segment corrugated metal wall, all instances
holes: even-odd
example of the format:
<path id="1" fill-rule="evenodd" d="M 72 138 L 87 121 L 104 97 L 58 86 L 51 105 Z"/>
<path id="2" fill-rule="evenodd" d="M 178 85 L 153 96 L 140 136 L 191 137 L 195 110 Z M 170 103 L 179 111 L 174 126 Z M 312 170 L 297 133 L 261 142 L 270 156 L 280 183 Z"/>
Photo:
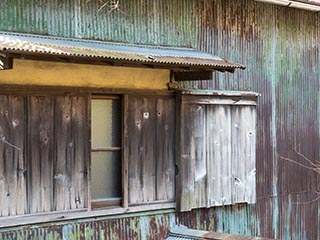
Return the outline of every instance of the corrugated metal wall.
<path id="1" fill-rule="evenodd" d="M 320 72 L 318 68 L 320 61 L 319 47 L 320 33 L 320 18 L 318 13 L 310 12 L 260 3 L 250 0 L 162 0 L 158 1 L 144 0 L 120 0 L 120 11 L 115 10 L 110 13 L 107 8 L 97 12 L 102 3 L 97 0 L 88 1 L 84 0 L 53 1 L 45 0 L 2 0 L 0 4 L 0 30 L 28 32 L 69 37 L 77 37 L 135 43 L 192 47 L 213 53 L 226 58 L 246 64 L 248 69 L 234 73 L 216 73 L 213 81 L 200 83 L 186 83 L 190 86 L 205 88 L 258 91 L 262 94 L 258 104 L 257 161 L 257 204 L 253 206 L 240 205 L 232 207 L 214 208 L 209 211 L 200 210 L 182 214 L 177 214 L 176 221 L 184 223 L 190 227 L 242 234 L 258 235 L 283 239 L 320 239 L 320 201 L 311 201 L 317 198 L 316 190 L 320 188 L 320 177 L 311 170 L 285 160 L 281 160 L 280 156 L 293 158 L 305 165 L 309 164 L 303 157 L 299 157 L 295 149 L 314 161 L 319 160 L 319 135 L 320 97 L 319 84 Z M 128 221 L 132 225 L 135 220 L 144 221 L 152 221 L 153 217 L 142 217 L 123 220 L 105 221 L 94 223 L 85 223 L 73 225 L 80 229 L 88 227 L 90 231 L 96 226 L 112 225 L 115 233 L 129 235 L 120 223 Z M 166 233 L 169 220 L 167 215 L 157 215 L 154 224 L 163 229 L 162 233 Z M 141 236 L 148 236 L 138 225 Z M 148 231 L 153 227 L 147 227 Z"/>

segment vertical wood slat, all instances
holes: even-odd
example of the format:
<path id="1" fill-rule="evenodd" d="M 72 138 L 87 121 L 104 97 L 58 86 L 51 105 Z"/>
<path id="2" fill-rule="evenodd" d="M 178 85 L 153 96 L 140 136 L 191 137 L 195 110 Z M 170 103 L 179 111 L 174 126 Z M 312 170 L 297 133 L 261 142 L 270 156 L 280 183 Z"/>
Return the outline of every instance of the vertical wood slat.
<path id="1" fill-rule="evenodd" d="M 232 113 L 232 120 L 233 124 L 232 131 L 232 148 L 233 170 L 232 179 L 233 187 L 233 203 L 240 203 L 244 202 L 253 203 L 255 202 L 255 140 L 255 136 L 256 116 L 254 107 L 247 106 L 243 106 L 240 108 L 233 108 Z"/>
<path id="2" fill-rule="evenodd" d="M 88 193 L 87 183 L 88 179 L 87 174 L 88 170 L 87 165 L 88 150 L 86 149 L 88 145 L 85 141 L 87 138 L 87 106 L 85 97 L 78 97 L 60 96 L 56 98 L 55 105 L 55 137 L 56 153 L 54 169 L 54 210 L 66 210 L 87 207 L 88 197 L 87 191 Z"/>
<path id="3" fill-rule="evenodd" d="M 188 105 L 182 104 L 180 114 L 177 118 L 180 119 L 180 126 L 179 131 L 180 129 L 179 140 L 179 152 L 177 155 L 178 159 L 177 164 L 178 169 L 177 182 L 179 186 L 177 190 L 178 205 L 179 211 L 188 211 L 195 207 L 193 198 L 194 194 L 194 180 L 193 175 L 189 175 L 189 171 L 193 166 L 193 161 L 191 157 L 191 149 L 190 145 L 192 133 L 192 125 L 190 121 L 186 121 L 190 119 L 190 117 L 192 108 Z"/>
<path id="4" fill-rule="evenodd" d="M 155 127 L 154 120 L 154 115 L 151 107 L 154 100 L 153 97 L 151 100 L 145 97 L 133 97 L 129 96 L 128 113 L 128 127 L 130 139 L 128 149 L 129 147 L 129 201 L 131 204 L 154 200 L 155 196 L 155 172 L 152 165 L 155 164 L 153 153 L 155 142 L 153 131 Z"/>
<path id="5" fill-rule="evenodd" d="M 208 206 L 227 205 L 232 203 L 231 174 L 232 165 L 231 150 L 231 106 L 207 106 L 207 133 L 208 165 L 209 172 L 208 181 Z"/>
<path id="6" fill-rule="evenodd" d="M 22 96 L 12 98 L 12 120 L 13 134 L 12 132 L 13 138 L 13 144 L 21 150 L 15 150 L 14 158 L 14 162 L 17 162 L 16 167 L 14 173 L 17 183 L 17 187 L 15 188 L 16 192 L 14 198 L 16 198 L 16 206 L 11 209 L 16 209 L 16 211 L 11 211 L 12 215 L 13 214 L 21 215 L 27 212 L 27 187 L 26 189 L 27 183 L 27 164 L 25 155 L 26 137 L 25 139 L 26 133 L 25 135 L 26 130 L 25 111 L 25 101 Z M 10 201 L 13 206 L 14 202 Z"/>
<path id="7" fill-rule="evenodd" d="M 143 185 L 143 182 L 140 173 L 141 168 L 142 170 L 142 162 L 140 158 L 139 147 L 141 127 L 142 123 L 142 119 L 138 110 L 140 106 L 138 99 L 133 99 L 129 96 L 128 107 L 128 122 L 127 126 L 129 139 L 128 143 L 129 169 L 129 203 L 133 204 L 134 203 L 143 202 L 143 194 L 141 190 Z M 133 110 L 136 109 L 136 111 Z"/>
<path id="8" fill-rule="evenodd" d="M 189 170 L 189 174 L 194 174 L 195 184 L 194 189 L 195 187 L 194 195 L 195 193 L 195 202 L 196 206 L 200 208 L 202 207 L 206 207 L 207 201 L 207 169 L 206 146 L 206 107 L 198 105 L 193 108 L 193 115 L 191 116 L 196 116 L 193 122 L 193 128 L 195 131 L 191 139 L 191 158 L 195 163 L 195 168 Z"/>
<path id="9" fill-rule="evenodd" d="M 0 144 L 0 216 L 23 214 L 27 211 L 26 185 L 27 181 L 25 172 L 26 168 L 26 160 L 24 155 L 25 143 L 25 130 L 24 101 L 23 97 L 9 96 L 0 96 L 0 138 L 9 143 L 1 141 Z M 14 145 L 12 147 L 7 143 Z"/>
<path id="10" fill-rule="evenodd" d="M 53 184 L 52 180 L 53 168 L 53 100 L 49 97 L 28 97 L 28 142 L 33 144 L 29 144 L 28 153 L 28 203 L 29 213 L 47 212 L 52 210 L 52 192 Z"/>
<path id="11" fill-rule="evenodd" d="M 84 138 L 87 139 L 87 143 L 85 144 L 86 152 L 86 159 L 88 160 L 85 160 L 87 173 L 86 183 L 87 189 L 86 195 L 87 197 L 87 201 L 84 205 L 87 207 L 88 211 L 91 211 L 92 206 L 91 205 L 92 200 L 91 193 L 91 167 L 91 160 L 92 162 L 91 155 L 91 140 L 92 142 L 91 135 L 91 125 L 92 127 L 91 120 L 91 107 L 92 95 L 90 95 L 86 97 L 87 102 L 86 103 L 86 109 L 87 111 L 85 117 L 86 115 L 87 123 L 87 128 L 84 132 Z"/>
<path id="12" fill-rule="evenodd" d="M 207 203 L 207 191 L 206 187 L 207 175 L 206 150 L 206 139 L 205 134 L 206 130 L 205 117 L 205 107 L 198 105 L 182 105 L 181 116 L 181 132 L 180 159 L 178 163 L 179 173 L 179 179 L 180 189 L 178 194 L 180 205 L 180 211 L 190 211 L 192 208 L 205 207 Z"/>
<path id="13" fill-rule="evenodd" d="M 129 189 L 128 180 L 129 166 L 128 162 L 129 154 L 128 147 L 123 147 L 122 156 L 122 207 L 124 208 L 128 208 L 129 199 L 129 195 L 128 187 Z M 129 142 L 128 127 L 127 129 L 128 119 L 128 95 L 124 95 L 123 98 L 123 105 L 122 109 L 123 111 L 122 126 L 123 130 L 122 135 L 122 146 L 128 146 Z"/>
<path id="14" fill-rule="evenodd" d="M 70 187 L 71 181 L 69 173 L 70 169 L 70 161 L 71 161 L 69 148 L 71 129 L 71 99 L 67 97 L 57 97 L 55 105 L 55 125 L 56 123 L 55 132 L 56 141 L 55 143 L 56 155 L 54 165 L 54 209 L 58 211 L 61 210 L 66 210 L 70 208 Z"/>
<path id="15" fill-rule="evenodd" d="M 125 130 L 125 134 L 127 145 L 125 151 L 128 157 L 128 182 L 129 188 L 128 192 L 129 198 L 129 204 L 146 203 L 159 200 L 174 200 L 175 191 L 174 180 L 174 145 L 175 133 L 174 129 L 175 121 L 175 102 L 173 98 L 149 96 L 129 96 L 127 107 L 127 125 Z"/>
<path id="16" fill-rule="evenodd" d="M 87 175 L 88 171 L 87 166 L 88 153 L 86 149 L 87 144 L 86 140 L 88 139 L 87 133 L 87 117 L 86 119 L 87 111 L 86 105 L 87 99 L 84 97 L 72 97 L 72 127 L 72 142 L 69 143 L 70 151 L 74 151 L 74 155 L 71 161 L 72 165 L 70 169 L 71 169 L 71 209 L 82 208 L 87 207 L 88 197 L 87 193 L 88 189 L 87 184 Z"/>
<path id="17" fill-rule="evenodd" d="M 245 107 L 246 111 L 245 116 L 248 116 L 251 121 L 246 121 L 247 125 L 246 126 L 247 131 L 247 135 L 246 139 L 248 148 L 248 154 L 246 164 L 246 168 L 247 172 L 246 177 L 246 190 L 245 188 L 247 199 L 246 197 L 246 202 L 250 204 L 252 204 L 256 203 L 256 139 L 256 135 L 257 117 L 256 108 L 251 106 L 252 107 Z"/>
<path id="18" fill-rule="evenodd" d="M 156 200 L 174 200 L 175 192 L 175 167 L 174 160 L 175 154 L 174 150 L 175 138 L 175 99 L 171 98 L 157 98 L 156 114 L 157 118 L 156 123 L 156 150 L 157 148 L 156 157 L 157 166 L 156 171 Z"/>
<path id="19" fill-rule="evenodd" d="M 10 202 L 8 198 L 9 187 L 8 184 L 9 179 L 7 179 L 8 172 L 6 168 L 6 162 L 7 162 L 11 160 L 6 158 L 7 154 L 6 154 L 8 146 L 3 142 L 1 142 L 0 145 L 1 160 L 0 163 L 0 206 L 1 206 L 0 210 L 1 216 L 8 216 L 10 212 Z M 6 140 L 6 138 L 9 142 L 10 129 L 9 108 L 9 97 L 5 96 L 1 96 L 0 107 L 0 136 L 2 140 Z"/>
<path id="20" fill-rule="evenodd" d="M 245 133 L 246 135 L 245 128 L 245 124 L 243 121 L 242 109 L 237 108 L 233 108 L 232 115 L 233 124 L 232 133 L 232 147 L 233 169 L 233 173 L 232 186 L 234 193 L 232 197 L 233 198 L 233 202 L 237 203 L 244 202 L 245 198 L 245 177 L 246 155 L 245 157 L 246 150 Z"/>
<path id="21" fill-rule="evenodd" d="M 143 202 L 150 202 L 156 200 L 156 164 L 157 164 L 155 156 L 156 150 L 156 143 L 155 132 L 156 126 L 155 119 L 156 121 L 155 112 L 155 100 L 157 99 L 153 98 L 144 98 L 143 104 L 141 109 L 140 116 L 142 116 L 142 126 L 143 130 L 141 133 L 141 145 L 139 145 L 140 149 L 140 155 L 143 162 L 143 171 L 141 175 L 142 180 L 143 184 Z"/>

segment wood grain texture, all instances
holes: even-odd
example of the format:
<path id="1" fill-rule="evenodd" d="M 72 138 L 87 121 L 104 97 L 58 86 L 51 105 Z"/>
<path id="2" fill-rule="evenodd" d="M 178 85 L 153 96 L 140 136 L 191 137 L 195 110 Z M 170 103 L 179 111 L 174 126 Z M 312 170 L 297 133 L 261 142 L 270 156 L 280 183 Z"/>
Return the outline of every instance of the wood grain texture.
<path id="1" fill-rule="evenodd" d="M 222 105 L 214 106 L 207 106 L 207 150 L 208 154 L 207 165 L 209 170 L 208 185 L 208 206 L 227 205 L 232 203 L 232 175 L 231 177 L 232 169 L 231 146 L 231 106 L 220 106 Z"/>
<path id="2" fill-rule="evenodd" d="M 69 148 L 74 154 L 71 160 L 71 197 L 71 209 L 82 208 L 87 207 L 88 197 L 87 190 L 88 192 L 88 175 L 87 162 L 88 158 L 87 141 L 88 137 L 87 132 L 88 122 L 86 117 L 87 115 L 87 98 L 83 97 L 72 97 L 72 118 L 71 122 L 72 126 L 72 140 L 69 144 Z"/>
<path id="3" fill-rule="evenodd" d="M 255 139 L 256 115 L 254 107 L 242 107 L 240 108 L 233 108 L 232 111 L 232 148 L 233 170 L 232 178 L 233 198 L 233 203 L 239 203 L 243 202 L 254 203 L 255 201 Z"/>
<path id="4" fill-rule="evenodd" d="M 83 96 L 1 96 L 0 96 L 0 205 L 0 216 L 9 216 L 40 213 L 61 210 L 68 210 L 88 207 L 88 188 L 87 165 L 89 160 L 88 155 L 88 133 L 87 128 L 88 120 L 87 98 Z"/>
<path id="5" fill-rule="evenodd" d="M 53 181 L 52 177 L 53 171 L 53 99 L 50 97 L 28 97 L 28 126 L 27 130 L 28 134 L 27 137 L 29 145 L 28 150 L 28 209 L 28 213 L 47 212 L 52 210 L 52 195 Z"/>
<path id="6" fill-rule="evenodd" d="M 87 175 L 88 171 L 87 167 L 88 157 L 87 143 L 85 139 L 88 139 L 87 132 L 87 103 L 86 105 L 87 98 L 81 97 L 65 97 L 61 96 L 56 98 L 55 105 L 55 140 L 56 152 L 54 172 L 54 209 L 55 211 L 87 207 L 88 195 L 87 193 L 88 189 L 88 179 Z"/>
<path id="7" fill-rule="evenodd" d="M 175 99 L 171 98 L 158 98 L 156 105 L 156 171 L 156 200 L 174 200 L 175 194 L 175 160 L 175 148 L 174 150 L 175 142 Z"/>
<path id="8" fill-rule="evenodd" d="M 27 212 L 27 171 L 27 165 L 25 153 L 26 145 L 26 140 L 25 136 L 26 128 L 25 101 L 22 96 L 10 98 L 12 99 L 11 112 L 12 110 L 12 127 L 13 145 L 18 147 L 21 150 L 15 149 L 14 152 L 14 156 L 15 170 L 12 175 L 14 176 L 16 183 L 16 187 L 11 189 L 16 191 L 12 198 L 16 198 L 15 208 L 14 206 L 12 209 L 16 209 L 16 211 L 11 211 L 12 215 L 16 214 L 21 215 Z M 10 201 L 13 206 L 14 202 Z"/>
<path id="9" fill-rule="evenodd" d="M 227 104 L 217 104 L 212 98 L 203 105 L 201 96 L 200 103 L 195 104 L 195 96 L 192 97 L 192 102 L 188 101 L 191 97 L 182 95 L 182 99 L 179 112 L 177 111 L 180 124 L 178 138 L 177 156 L 179 173 L 177 179 L 177 207 L 182 211 L 189 211 L 194 208 L 220 206 L 246 202 L 251 203 L 255 203 L 255 148 L 256 111 L 255 106 Z"/>
<path id="10" fill-rule="evenodd" d="M 139 203 L 145 201 L 144 187 L 145 177 L 144 175 L 146 167 L 145 168 L 146 161 L 153 157 L 150 153 L 153 149 L 154 140 L 154 136 L 151 132 L 149 136 L 146 133 L 147 130 L 146 127 L 149 126 L 148 130 L 152 131 L 152 122 L 151 124 L 143 120 L 143 113 L 150 113 L 148 106 L 149 100 L 145 97 L 137 97 L 129 96 L 128 103 L 128 121 L 127 125 L 128 129 L 129 141 L 128 147 L 129 157 L 128 161 L 129 167 L 129 204 Z M 149 148 L 144 149 L 147 141 Z M 152 185 L 152 182 L 148 182 L 149 186 Z M 150 175 L 151 173 L 147 173 Z"/>
<path id="11" fill-rule="evenodd" d="M 189 95 L 191 96 L 187 96 L 183 97 L 183 104 L 192 104 L 211 105 L 231 105 L 242 106 L 240 105 L 246 106 L 246 105 L 250 106 L 254 106 L 257 104 L 255 98 L 249 99 L 245 99 L 247 98 L 237 96 L 233 97 L 213 96 L 215 97 L 208 95 Z"/>
<path id="12" fill-rule="evenodd" d="M 0 216 L 5 216 L 23 214 L 27 211 L 26 192 L 26 163 L 24 155 L 25 143 L 25 127 L 24 104 L 24 100 L 22 97 L 8 96 L 0 96 L 0 136 L 1 140 L 0 145 Z"/>
<path id="13" fill-rule="evenodd" d="M 126 109 L 127 117 L 126 138 L 127 146 L 125 146 L 128 159 L 128 182 L 129 188 L 128 192 L 129 198 L 129 205 L 141 203 L 144 204 L 160 200 L 165 200 L 172 201 L 174 198 L 174 144 L 175 104 L 173 98 L 153 96 L 136 96 L 130 95 L 128 98 L 127 111 Z"/>
<path id="14" fill-rule="evenodd" d="M 122 207 L 124 208 L 128 208 L 129 199 L 129 195 L 128 174 L 129 170 L 128 159 L 130 155 L 129 154 L 129 148 L 127 147 L 123 147 L 122 156 Z M 123 115 L 122 120 L 122 125 L 123 129 L 122 134 L 122 146 L 128 146 L 129 142 L 128 127 L 127 129 L 128 119 L 128 95 L 124 95 L 122 99 L 123 99 L 122 104 Z"/>
<path id="15" fill-rule="evenodd" d="M 178 195 L 180 202 L 180 211 L 188 211 L 192 209 L 198 207 L 198 202 L 199 192 L 195 192 L 202 186 L 199 186 L 199 179 L 196 187 L 196 176 L 201 174 L 196 172 L 197 164 L 198 150 L 200 153 L 202 148 L 199 149 L 200 144 L 204 143 L 201 139 L 199 132 L 197 133 L 199 127 L 197 123 L 203 121 L 203 109 L 201 106 L 193 105 L 182 105 L 181 116 L 181 133 L 180 151 L 181 157 L 178 163 L 179 175 L 179 179 L 180 191 Z"/>
<path id="16" fill-rule="evenodd" d="M 70 173 L 71 169 L 70 162 L 72 157 L 69 144 L 71 143 L 70 134 L 71 136 L 71 99 L 68 97 L 57 97 L 55 104 L 55 138 L 56 136 L 55 148 L 54 171 L 54 210 L 58 211 L 70 209 L 71 205 L 70 192 L 71 177 Z"/>

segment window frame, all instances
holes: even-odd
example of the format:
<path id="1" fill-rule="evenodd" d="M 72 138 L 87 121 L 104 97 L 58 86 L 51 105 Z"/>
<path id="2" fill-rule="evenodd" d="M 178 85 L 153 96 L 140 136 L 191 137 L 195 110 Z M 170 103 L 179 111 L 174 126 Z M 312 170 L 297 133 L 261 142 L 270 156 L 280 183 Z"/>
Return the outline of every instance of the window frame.
<path id="1" fill-rule="evenodd" d="M 117 94 L 91 94 L 88 105 L 89 105 L 89 109 L 88 113 L 90 117 L 89 118 L 89 129 L 90 133 L 89 150 L 90 154 L 89 161 L 89 166 L 88 197 L 89 202 L 88 205 L 88 211 L 99 209 L 110 208 L 124 208 L 128 205 L 127 200 L 126 194 L 127 194 L 125 190 L 127 185 L 127 181 L 124 175 L 125 172 L 124 167 L 126 161 L 124 155 L 125 150 L 124 145 L 124 131 L 125 127 L 124 123 L 125 123 L 124 119 L 125 115 L 125 95 Z M 110 200 L 106 199 L 101 201 L 92 199 L 92 152 L 119 152 L 121 157 L 121 180 L 120 178 L 121 184 L 121 197 L 118 199 L 114 199 L 110 198 Z M 92 120 L 91 116 L 92 112 L 92 100 L 121 100 L 121 105 L 119 110 L 121 110 L 121 126 L 119 130 L 120 132 L 121 140 L 120 142 L 121 146 L 119 147 L 94 148 L 92 148 L 92 138 L 93 140 L 92 132 Z"/>

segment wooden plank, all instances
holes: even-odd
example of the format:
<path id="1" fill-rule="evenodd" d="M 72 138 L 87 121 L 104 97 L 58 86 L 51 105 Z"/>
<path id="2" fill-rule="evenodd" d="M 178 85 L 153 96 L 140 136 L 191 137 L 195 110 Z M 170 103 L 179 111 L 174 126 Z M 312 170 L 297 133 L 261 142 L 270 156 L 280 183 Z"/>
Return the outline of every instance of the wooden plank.
<path id="1" fill-rule="evenodd" d="M 139 143 L 140 156 L 143 163 L 142 174 L 141 174 L 143 182 L 143 202 L 150 202 L 156 200 L 156 170 L 157 166 L 156 157 L 156 150 L 157 148 L 155 135 L 156 131 L 156 112 L 155 114 L 156 98 L 154 97 L 147 97 L 149 98 L 144 97 L 143 102 L 141 106 L 141 110 L 140 114 L 142 117 L 141 146 Z"/>
<path id="2" fill-rule="evenodd" d="M 122 150 L 122 148 L 120 147 L 107 147 L 103 148 L 92 148 L 91 151 L 94 152 L 107 152 L 105 151 L 114 152 L 112 151 L 118 152 Z"/>
<path id="3" fill-rule="evenodd" d="M 180 154 L 177 156 L 178 160 L 177 164 L 178 170 L 177 180 L 178 187 L 177 195 L 178 201 L 178 209 L 181 211 L 189 211 L 196 206 L 193 204 L 194 187 L 194 176 L 189 174 L 189 169 L 193 168 L 195 165 L 190 153 L 191 152 L 190 147 L 192 132 L 191 133 L 192 127 L 192 123 L 190 120 L 190 115 L 192 111 L 192 105 L 181 105 L 180 114 L 179 119 L 180 117 L 180 123 L 179 146 Z"/>
<path id="4" fill-rule="evenodd" d="M 182 182 L 183 176 L 182 168 L 183 168 L 182 148 L 182 144 L 181 142 L 183 138 L 182 131 L 183 133 L 181 126 L 182 126 L 182 122 L 184 122 L 184 116 L 182 113 L 184 109 L 182 105 L 181 104 L 182 98 L 181 94 L 177 94 L 175 99 L 176 103 L 175 112 L 176 119 L 175 120 L 176 127 L 175 136 L 176 140 L 175 147 L 176 148 L 175 155 L 176 162 L 175 169 L 175 192 L 176 206 L 178 211 L 182 211 L 183 210 L 182 206 L 184 206 L 183 203 L 183 186 Z"/>
<path id="5" fill-rule="evenodd" d="M 143 192 L 141 191 L 143 184 L 141 173 L 142 165 L 143 164 L 140 157 L 139 151 L 139 147 L 140 137 L 142 129 L 141 125 L 142 123 L 142 118 L 140 108 L 140 104 L 141 100 L 136 97 L 132 96 L 128 96 L 127 121 L 126 129 L 127 137 L 127 143 L 128 169 L 128 203 L 130 204 L 141 202 L 143 201 Z"/>
<path id="6" fill-rule="evenodd" d="M 231 182 L 232 173 L 231 169 L 232 165 L 231 150 L 231 106 L 220 105 L 222 106 L 207 106 L 207 138 L 208 160 L 208 169 L 209 173 L 208 180 L 208 207 L 227 205 L 232 203 L 232 188 Z"/>
<path id="7" fill-rule="evenodd" d="M 244 150 L 246 151 L 243 154 L 245 159 L 244 164 L 245 162 L 244 189 L 245 194 L 244 201 L 247 203 L 256 203 L 256 108 L 252 107 L 241 107 L 241 126 L 244 130 L 243 131 L 243 139 L 245 146 Z"/>
<path id="8" fill-rule="evenodd" d="M 66 210 L 70 209 L 71 205 L 70 193 L 70 189 L 69 187 L 71 183 L 70 174 L 70 165 L 69 161 L 71 161 L 72 153 L 69 149 L 70 138 L 71 132 L 71 116 L 72 112 L 71 105 L 72 107 L 71 98 L 62 96 L 56 98 L 55 105 L 55 121 L 55 142 L 56 156 L 54 160 L 54 211 Z"/>
<path id="9" fill-rule="evenodd" d="M 91 106 L 92 96 L 91 94 L 87 96 L 87 116 L 86 114 L 87 121 L 86 140 L 87 138 L 86 149 L 87 149 L 86 156 L 87 162 L 86 160 L 87 168 L 87 207 L 88 211 L 91 211 L 91 203 L 92 199 L 91 192 L 91 137 L 92 139 L 91 132 Z"/>
<path id="10" fill-rule="evenodd" d="M 8 198 L 9 190 L 9 185 L 10 179 L 7 179 L 7 175 L 9 175 L 7 169 L 7 163 L 11 161 L 11 159 L 7 159 L 8 154 L 6 154 L 7 150 L 8 149 L 12 151 L 10 146 L 9 146 L 4 142 L 0 142 L 0 199 L 0 216 L 6 216 L 10 215 L 10 199 Z M 10 141 L 9 137 L 11 133 L 10 132 L 11 128 L 10 127 L 10 123 L 11 121 L 9 113 L 9 97 L 0 95 L 0 139 Z"/>
<path id="11" fill-rule="evenodd" d="M 206 189 L 207 179 L 207 171 L 206 148 L 206 107 L 197 105 L 193 110 L 194 112 L 192 116 L 196 116 L 194 123 L 193 129 L 194 129 L 193 135 L 191 143 L 191 158 L 195 158 L 195 169 L 190 169 L 191 173 L 195 173 L 195 203 L 198 208 L 206 207 L 207 201 L 207 193 Z M 194 150 L 193 148 L 194 145 Z"/>
<path id="12" fill-rule="evenodd" d="M 161 96 L 175 96 L 175 91 L 169 91 L 166 89 L 162 90 L 150 89 L 144 89 L 122 88 L 107 88 L 85 87 L 78 87 L 56 86 L 46 86 L 24 85 L 2 84 L 0 90 L 0 95 L 17 95 L 24 96 L 29 95 L 40 96 L 51 96 L 53 95 L 60 96 L 64 94 L 70 96 L 74 96 L 87 95 L 93 93 L 95 94 L 95 99 L 98 94 L 102 96 L 110 95 L 110 93 L 115 94 L 128 94 L 135 95 L 156 96 L 154 95 Z"/>
<path id="13" fill-rule="evenodd" d="M 19 147 L 14 149 L 12 163 L 14 163 L 14 169 L 13 173 L 7 172 L 14 177 L 14 183 L 16 187 L 11 186 L 10 189 L 17 191 L 14 194 L 10 194 L 11 198 L 10 202 L 12 207 L 11 208 L 11 215 L 15 214 L 20 215 L 27 213 L 27 160 L 25 156 L 26 144 L 26 133 L 25 98 L 20 96 L 21 97 L 11 97 L 12 105 L 11 103 L 12 119 L 12 142 L 14 146 Z"/>
<path id="14" fill-rule="evenodd" d="M 212 80 L 213 75 L 213 71 L 187 71 L 185 72 L 174 72 L 174 80 L 177 81 L 191 81 L 196 80 L 194 81 L 201 80 Z"/>
<path id="15" fill-rule="evenodd" d="M 246 170 L 245 197 L 245 201 L 250 204 L 256 202 L 256 116 L 257 116 L 255 107 L 244 107 L 243 111 L 244 117 L 245 115 L 245 120 L 246 144 L 246 150 L 247 148 L 246 157 Z"/>
<path id="16" fill-rule="evenodd" d="M 122 207 L 124 208 L 128 208 L 129 200 L 129 192 L 128 177 L 129 165 L 128 160 L 129 162 L 129 156 L 128 147 L 126 147 L 129 143 L 129 138 L 127 126 L 128 122 L 128 110 L 129 112 L 128 105 L 128 95 L 124 95 L 123 98 L 123 106 L 122 129 L 123 127 L 122 136 L 122 144 L 123 148 L 122 155 Z"/>
<path id="17" fill-rule="evenodd" d="M 157 175 L 156 180 L 156 200 L 173 200 L 175 195 L 175 150 L 174 152 L 175 144 L 175 98 L 157 98 L 156 115 L 156 147 L 157 145 L 156 158 L 157 167 L 156 171 Z"/>
<path id="18" fill-rule="evenodd" d="M 28 141 L 30 144 L 28 148 L 28 203 L 29 213 L 47 212 L 52 210 L 53 190 L 52 192 L 53 182 L 52 176 L 53 174 L 53 163 L 52 159 L 53 155 L 53 100 L 49 97 L 28 97 Z"/>
<path id="19" fill-rule="evenodd" d="M 232 171 L 233 173 L 232 182 L 233 194 L 232 198 L 233 203 L 238 203 L 245 202 L 245 154 L 244 156 L 245 150 L 245 134 L 244 123 L 242 117 L 242 110 L 239 108 L 233 108 L 232 111 L 232 151 L 233 167 Z"/>
<path id="20" fill-rule="evenodd" d="M 209 105 L 240 105 L 238 106 L 245 105 L 254 106 L 257 104 L 256 99 L 247 99 L 240 97 L 234 97 L 214 96 L 208 96 L 190 95 L 186 95 L 188 96 L 183 96 L 183 104 L 190 104 Z"/>
<path id="21" fill-rule="evenodd" d="M 238 203 L 247 202 L 251 203 L 255 202 L 255 123 L 256 125 L 255 109 L 251 107 L 232 108 L 232 122 L 233 127 L 232 130 L 232 142 L 233 176 L 233 203 Z"/>
<path id="22" fill-rule="evenodd" d="M 25 138 L 24 97 L 6 96 L 0 96 L 0 159 L 0 216 L 4 216 L 20 214 L 24 214 L 27 210 L 26 186 L 25 169 L 26 169 L 24 156 Z"/>
<path id="23" fill-rule="evenodd" d="M 68 145 L 69 149 L 73 154 L 71 159 L 69 159 L 71 180 L 70 193 L 70 199 L 71 209 L 84 208 L 88 206 L 87 202 L 88 190 L 87 186 L 88 182 L 87 173 L 88 172 L 87 165 L 87 134 L 87 106 L 87 98 L 83 97 L 72 97 L 72 104 L 71 127 L 71 140 Z"/>
<path id="24" fill-rule="evenodd" d="M 156 177 L 155 168 L 156 164 L 154 152 L 156 148 L 155 143 L 155 112 L 154 108 L 155 104 L 155 98 L 151 97 L 141 97 L 129 96 L 128 111 L 128 123 L 127 130 L 130 137 L 128 146 L 129 162 L 129 204 L 153 201 L 155 198 Z"/>
<path id="25" fill-rule="evenodd" d="M 207 203 L 206 184 L 207 177 L 206 154 L 206 142 L 205 133 L 206 129 L 205 118 L 205 107 L 197 105 L 182 105 L 181 111 L 181 131 L 180 135 L 181 141 L 181 158 L 178 165 L 180 178 L 179 184 L 180 194 L 179 193 L 180 201 L 180 211 L 188 211 L 195 208 L 205 207 Z"/>

